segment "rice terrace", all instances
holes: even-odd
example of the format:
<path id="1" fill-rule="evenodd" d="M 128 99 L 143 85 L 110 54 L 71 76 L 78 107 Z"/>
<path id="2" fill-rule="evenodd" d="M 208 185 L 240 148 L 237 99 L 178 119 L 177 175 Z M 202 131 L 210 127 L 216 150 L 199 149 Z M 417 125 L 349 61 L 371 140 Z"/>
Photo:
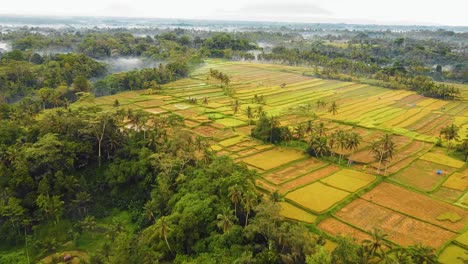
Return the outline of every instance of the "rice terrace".
<path id="1" fill-rule="evenodd" d="M 117 101 L 119 108 L 145 111 L 153 115 L 176 114 L 183 117 L 185 125 L 183 129 L 208 140 L 211 149 L 221 156 L 226 155 L 258 173 L 254 182 L 258 190 L 266 195 L 274 194 L 281 197 L 281 214 L 288 219 L 318 226 L 316 232 L 332 237 L 338 235 L 350 235 L 358 241 L 367 240 L 375 229 L 382 229 L 388 236 L 384 239 L 393 246 L 419 244 L 435 247 L 442 263 L 457 263 L 457 258 L 465 258 L 468 251 L 468 169 L 466 163 L 449 155 L 446 149 L 451 142 L 439 138 L 440 130 L 452 124 L 459 126 L 459 140 L 468 138 L 468 98 L 452 101 L 429 98 L 407 90 L 394 90 L 361 83 L 322 79 L 314 76 L 312 68 L 210 59 L 191 73 L 190 77 L 166 84 L 154 91 L 138 90 L 76 102 L 69 107 L 75 108 L 94 105 L 104 108 L 114 108 Z M 332 135 L 353 134 L 361 140 L 352 147 L 345 147 L 337 136 L 335 144 L 328 143 L 331 156 L 322 155 L 318 146 L 307 153 L 304 144 L 283 142 L 279 144 L 265 143 L 252 136 L 261 115 L 271 119 L 271 124 L 287 128 L 291 137 L 311 138 L 311 131 L 335 139 Z M 372 150 L 374 141 L 387 136 L 394 144 L 394 154 L 387 160 L 379 159 Z M 221 72 L 229 77 L 229 83 L 224 84 L 213 77 L 213 72 Z M 465 97 L 468 86 L 459 85 Z"/>

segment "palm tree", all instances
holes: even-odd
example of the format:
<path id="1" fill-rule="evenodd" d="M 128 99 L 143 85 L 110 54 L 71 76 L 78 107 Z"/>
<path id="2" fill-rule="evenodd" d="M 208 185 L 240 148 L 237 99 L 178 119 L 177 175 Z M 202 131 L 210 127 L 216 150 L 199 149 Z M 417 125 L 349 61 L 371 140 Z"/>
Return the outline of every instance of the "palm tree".
<path id="1" fill-rule="evenodd" d="M 459 131 L 459 127 L 453 124 L 449 126 L 447 126 L 441 129 L 439 136 L 444 136 L 447 142 L 448 151 L 451 147 L 451 141 L 454 140 L 458 141 L 459 140 L 459 136 L 458 131 Z"/>
<path id="2" fill-rule="evenodd" d="M 237 217 L 237 207 L 242 201 L 242 190 L 240 186 L 236 184 L 228 188 L 229 196 L 230 201 L 234 204 L 235 208 L 235 214 Z"/>
<path id="3" fill-rule="evenodd" d="M 325 128 L 325 124 L 322 122 L 320 122 L 316 129 L 316 132 L 320 138 L 321 137 L 326 136 Z"/>
<path id="4" fill-rule="evenodd" d="M 270 196 L 271 199 L 274 203 L 283 201 L 283 198 L 281 194 L 276 190 L 277 191 L 272 192 Z"/>
<path id="5" fill-rule="evenodd" d="M 242 201 L 243 207 L 246 213 L 245 226 L 249 225 L 248 224 L 249 215 L 255 206 L 257 202 L 257 198 L 254 192 L 253 191 L 249 191 L 245 193 L 244 193 Z"/>
<path id="6" fill-rule="evenodd" d="M 382 230 L 378 229 L 373 229 L 370 234 L 371 234 L 371 240 L 367 239 L 363 241 L 363 244 L 366 250 L 369 254 L 371 258 L 376 256 L 381 259 L 383 258 L 384 252 L 385 247 L 386 247 L 390 248 L 389 244 L 385 241 L 385 239 L 388 235 L 383 232 Z"/>
<path id="7" fill-rule="evenodd" d="M 335 101 L 330 105 L 329 112 L 332 113 L 334 115 L 336 115 L 338 111 L 338 106 Z"/>
<path id="8" fill-rule="evenodd" d="M 351 156 L 355 153 L 354 152 L 359 146 L 361 142 L 362 138 L 358 133 L 354 132 L 348 134 L 346 148 L 352 151 Z M 349 158 L 348 160 L 348 166 L 352 165 L 351 164 L 351 160 Z"/>
<path id="9" fill-rule="evenodd" d="M 224 231 L 222 232 L 224 233 L 228 232 L 230 228 L 234 225 L 234 220 L 235 222 L 236 218 L 232 213 L 234 212 L 228 208 L 224 208 L 222 214 L 218 214 L 217 217 L 218 223 L 217 221 L 217 226 Z"/>
<path id="10" fill-rule="evenodd" d="M 301 139 L 303 138 L 305 133 L 306 129 L 302 124 L 299 124 L 298 126 L 294 128 L 294 132 L 296 139 L 300 140 Z"/>
<path id="11" fill-rule="evenodd" d="M 170 252 L 172 253 L 172 250 L 169 244 L 168 240 L 168 236 L 171 229 L 170 226 L 169 222 L 166 216 L 163 216 L 157 220 L 155 226 L 155 227 L 160 239 L 164 239 L 167 246 Z"/>
<path id="12" fill-rule="evenodd" d="M 235 100 L 232 106 L 233 111 L 234 115 L 238 113 L 237 112 L 242 108 L 240 108 L 240 104 L 239 100 Z"/>
<path id="13" fill-rule="evenodd" d="M 111 242 L 114 242 L 117 235 L 125 231 L 125 227 L 123 223 L 121 221 L 117 221 L 112 224 L 110 229 L 108 229 L 107 234 L 108 237 L 110 238 Z"/>
<path id="14" fill-rule="evenodd" d="M 306 127 L 305 128 L 305 133 L 309 135 L 312 134 L 312 133 L 314 129 L 313 125 L 312 120 L 308 120 L 307 123 Z"/>
<path id="15" fill-rule="evenodd" d="M 339 154 L 339 164 L 341 164 L 341 160 L 343 155 L 343 151 L 346 147 L 347 145 L 347 137 L 348 137 L 346 132 L 342 130 L 337 130 L 335 134 L 335 139 L 338 144 L 338 148 L 339 147 L 341 151 Z"/>
<path id="16" fill-rule="evenodd" d="M 380 172 L 380 168 L 382 163 L 384 162 L 385 163 L 392 159 L 395 154 L 396 149 L 396 145 L 391 139 L 391 135 L 387 134 L 380 139 L 381 140 L 374 141 L 371 145 L 370 151 L 374 154 L 374 159 L 379 162 L 378 165 L 378 172 Z"/>
<path id="17" fill-rule="evenodd" d="M 327 138 L 323 137 L 312 137 L 310 141 L 309 142 L 308 153 L 313 152 L 316 156 L 317 157 L 323 157 L 323 155 L 329 151 L 329 148 L 327 142 Z"/>
<path id="18" fill-rule="evenodd" d="M 316 102 L 317 109 L 321 107 L 323 101 L 320 99 L 319 98 Z"/>
<path id="19" fill-rule="evenodd" d="M 327 103 L 324 101 L 320 99 L 319 100 L 318 99 L 316 103 L 317 107 L 318 108 L 323 108 L 325 107 Z"/>
<path id="20" fill-rule="evenodd" d="M 333 133 L 332 133 L 328 141 L 328 144 L 330 151 L 332 159 L 334 160 L 334 154 L 335 154 L 333 150 L 334 147 L 337 141 L 337 133 L 335 132 Z"/>
<path id="21" fill-rule="evenodd" d="M 385 134 L 387 135 L 384 135 L 382 140 L 383 142 L 385 157 L 386 164 L 385 166 L 385 170 L 384 174 L 386 174 L 388 163 L 394 156 L 396 151 L 396 144 L 391 140 L 391 136 L 389 134 Z"/>
<path id="22" fill-rule="evenodd" d="M 255 114 L 252 108 L 253 107 L 247 106 L 246 110 L 244 111 L 246 111 L 246 115 L 249 120 L 249 126 L 251 123 L 251 119 L 255 117 Z"/>
<path id="23" fill-rule="evenodd" d="M 261 116 L 264 112 L 263 106 L 261 105 L 259 105 L 256 110 L 256 112 L 257 116 Z"/>
<path id="24" fill-rule="evenodd" d="M 409 246 L 407 250 L 410 256 L 414 263 L 418 263 L 433 264 L 439 263 L 437 256 L 435 253 L 435 249 L 427 246 L 421 245 L 416 245 L 414 246 Z"/>

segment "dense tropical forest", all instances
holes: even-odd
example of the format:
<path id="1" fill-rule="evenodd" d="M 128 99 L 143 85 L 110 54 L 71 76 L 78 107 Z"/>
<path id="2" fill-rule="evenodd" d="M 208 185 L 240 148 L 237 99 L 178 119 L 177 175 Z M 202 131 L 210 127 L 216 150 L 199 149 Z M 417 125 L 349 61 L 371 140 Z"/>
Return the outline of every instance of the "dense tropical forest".
<path id="1" fill-rule="evenodd" d="M 449 101 L 465 101 L 458 87 L 468 81 L 467 33 L 444 30 L 425 30 L 394 32 L 387 30 L 314 29 L 310 30 L 281 27 L 270 30 L 253 29 L 228 33 L 193 29 L 80 29 L 28 28 L 22 27 L 0 32 L 0 41 L 9 45 L 9 49 L 0 50 L 0 235 L 0 263 L 59 263 L 73 259 L 79 263 L 377 263 L 438 263 L 436 249 L 422 244 L 399 246 L 389 243 L 383 230 L 375 229 L 363 243 L 348 236 L 331 236 L 313 224 L 305 224 L 286 218 L 280 213 L 283 196 L 279 192 L 265 193 L 255 187 L 259 172 L 225 155 L 219 155 L 210 147 L 211 141 L 187 131 L 183 116 L 173 113 L 154 115 L 142 110 L 123 107 L 124 102 L 115 99 L 109 108 L 86 103 L 103 96 L 113 95 L 126 91 L 144 90 L 145 95 L 162 94 L 164 86 L 189 77 L 209 59 L 300 66 L 300 76 L 366 84 L 393 90 L 411 91 L 427 97 Z M 234 100 L 228 111 L 246 113 L 252 137 L 269 144 L 292 145 L 314 157 L 344 167 L 350 166 L 351 160 L 344 163 L 343 150 L 355 151 L 363 139 L 358 133 L 341 130 L 330 131 L 323 123 L 306 122 L 291 129 L 261 109 L 267 103 L 264 97 L 255 95 L 251 102 L 259 106 L 241 106 L 241 102 Z M 452 147 L 454 157 L 465 162 L 467 155 L 467 139 L 459 140 L 459 127 L 447 124 L 440 132 L 438 145 Z M 383 135 L 369 148 L 378 163 L 388 163 L 396 154 L 396 146 L 389 135 Z M 205 79 L 220 88 L 225 96 L 233 97 L 236 91 L 231 79 L 233 74 L 225 72 L 211 68 Z M 335 115 L 341 111 L 341 104 L 318 100 L 313 109 Z M 124 70 L 112 70 L 119 58 L 134 58 L 140 63 Z M 188 97 L 188 104 L 209 104 L 208 98 Z M 298 112 L 312 112 L 311 105 L 302 107 Z M 280 88 L 288 88 L 289 84 L 281 83 Z"/>

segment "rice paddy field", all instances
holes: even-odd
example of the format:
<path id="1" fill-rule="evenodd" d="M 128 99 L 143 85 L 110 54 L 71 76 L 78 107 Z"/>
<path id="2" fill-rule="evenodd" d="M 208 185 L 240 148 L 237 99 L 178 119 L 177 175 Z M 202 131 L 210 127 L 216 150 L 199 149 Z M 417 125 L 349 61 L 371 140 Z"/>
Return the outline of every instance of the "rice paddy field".
<path id="1" fill-rule="evenodd" d="M 155 94 L 148 94 L 144 90 L 126 92 L 76 103 L 71 106 L 96 105 L 110 108 L 116 99 L 122 108 L 139 109 L 155 115 L 174 113 L 184 118 L 185 129 L 207 140 L 217 155 L 226 155 L 258 172 L 256 184 L 260 192 L 268 193 L 277 192 L 282 196 L 281 213 L 286 219 L 317 225 L 319 230 L 331 239 L 338 235 L 351 235 L 359 241 L 369 238 L 373 228 L 380 228 L 388 234 L 388 242 L 404 246 L 417 243 L 435 247 L 442 263 L 462 263 L 460 259 L 468 259 L 468 224 L 468 171 L 466 163 L 447 154 L 446 149 L 433 146 L 442 127 L 453 123 L 460 127 L 460 139 L 468 138 L 468 103 L 465 97 L 468 86 L 458 85 L 462 91 L 463 100 L 446 101 L 427 98 L 409 91 L 387 89 L 363 84 L 320 79 L 306 76 L 310 69 L 277 65 L 211 60 L 193 72 L 191 77 L 167 84 Z M 300 148 L 265 144 L 249 136 L 256 118 L 249 118 L 246 113 L 247 106 L 253 109 L 260 107 L 269 115 L 277 116 L 282 125 L 293 126 L 310 121 L 324 123 L 328 134 L 339 129 L 358 133 L 362 138 L 362 142 L 356 151 L 333 149 L 344 157 L 341 164 L 337 164 L 338 156 L 331 159 L 318 159 L 307 155 Z M 397 146 L 396 155 L 380 170 L 369 149 L 370 142 L 389 132 Z M 230 96 L 225 94 L 217 81 L 208 79 L 208 72 L 211 67 L 229 75 L 234 93 Z M 317 106 L 318 100 L 328 103 L 335 101 L 338 105 L 338 114 L 328 113 L 327 108 Z M 241 108 L 234 114 L 233 102 L 237 100 Z M 266 102 L 260 104 L 253 99 L 261 96 Z M 347 160 L 352 160 L 352 166 L 347 166 Z"/>

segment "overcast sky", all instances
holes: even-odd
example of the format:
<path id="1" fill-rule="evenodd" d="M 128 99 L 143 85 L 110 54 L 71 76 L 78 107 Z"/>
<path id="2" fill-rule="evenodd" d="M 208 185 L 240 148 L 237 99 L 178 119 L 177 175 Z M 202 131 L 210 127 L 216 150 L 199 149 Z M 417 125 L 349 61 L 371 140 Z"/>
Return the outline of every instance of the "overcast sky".
<path id="1" fill-rule="evenodd" d="M 203 19 L 242 20 L 296 22 L 351 23 L 408 24 L 468 26 L 468 0 L 312 0 L 201 0 L 89 0 L 69 1 L 65 0 L 4 0 L 0 5 L 0 14 L 47 15 L 117 16 L 124 17 L 182 18 Z"/>

